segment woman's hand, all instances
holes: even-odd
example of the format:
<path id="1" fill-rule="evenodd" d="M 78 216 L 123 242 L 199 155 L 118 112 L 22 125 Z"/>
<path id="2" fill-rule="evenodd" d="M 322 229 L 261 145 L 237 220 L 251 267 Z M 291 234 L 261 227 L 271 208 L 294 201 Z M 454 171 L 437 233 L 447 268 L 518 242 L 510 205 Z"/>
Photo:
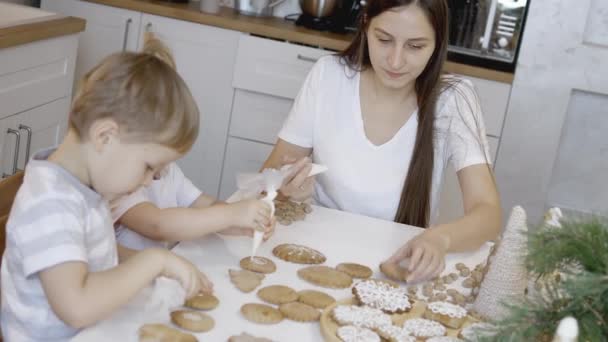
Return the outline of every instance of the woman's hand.
<path id="1" fill-rule="evenodd" d="M 231 227 L 218 232 L 223 235 L 242 236 L 253 237 L 255 231 L 251 228 Z M 266 241 L 273 235 L 275 229 L 276 223 L 276 218 L 272 217 L 269 225 L 264 227 L 264 235 L 263 240 Z"/>
<path id="2" fill-rule="evenodd" d="M 314 182 L 314 177 L 309 177 L 308 175 L 312 168 L 312 163 L 310 158 L 306 157 L 296 160 L 286 157 L 282 166 L 292 164 L 291 169 L 284 179 L 283 184 L 280 189 L 280 193 L 284 196 L 289 198 L 294 201 L 299 202 L 304 202 L 312 197 Z"/>
<path id="3" fill-rule="evenodd" d="M 406 279 L 406 282 L 417 282 L 434 278 L 441 274 L 445 267 L 445 257 L 449 247 L 449 237 L 440 234 L 431 228 L 409 241 L 388 259 L 386 263 L 398 264 L 407 259 L 407 270 L 409 274 Z"/>

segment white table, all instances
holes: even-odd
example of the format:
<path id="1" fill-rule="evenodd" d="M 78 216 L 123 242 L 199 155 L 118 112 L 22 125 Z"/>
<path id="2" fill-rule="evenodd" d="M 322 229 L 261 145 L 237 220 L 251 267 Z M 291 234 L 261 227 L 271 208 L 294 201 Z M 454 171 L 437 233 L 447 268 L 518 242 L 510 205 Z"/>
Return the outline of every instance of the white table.
<path id="1" fill-rule="evenodd" d="M 288 263 L 272 256 L 272 248 L 281 243 L 298 243 L 318 249 L 328 257 L 325 265 L 334 266 L 342 262 L 356 262 L 364 264 L 374 269 L 374 277 L 382 277 L 377 266 L 409 239 L 420 233 L 423 229 L 319 207 L 314 207 L 314 211 L 304 220 L 285 227 L 278 224 L 274 236 L 260 247 L 258 254 L 272 259 L 277 264 L 277 272 L 266 276 L 260 287 L 276 284 L 288 285 L 297 290 L 308 289 L 320 289 L 340 299 L 350 296 L 350 289 L 336 290 L 319 288 L 298 278 L 296 271 L 304 265 Z M 229 279 L 228 268 L 239 269 L 239 260 L 249 254 L 251 249 L 251 240 L 243 237 L 228 237 L 213 235 L 201 240 L 181 243 L 174 248 L 175 252 L 191 260 L 214 282 L 215 294 L 220 300 L 220 306 L 209 313 L 215 320 L 215 328 L 209 332 L 196 335 L 202 341 L 227 341 L 229 336 L 246 332 L 256 336 L 270 338 L 276 341 L 322 341 L 319 323 L 299 323 L 287 320 L 275 325 L 264 326 L 249 322 L 242 317 L 239 310 L 244 303 L 260 302 L 255 291 L 245 294 L 236 289 Z M 84 330 L 75 337 L 73 341 L 137 341 L 137 330 L 142 324 L 157 322 L 169 324 L 168 312 L 152 312 L 144 310 L 146 299 L 153 290 L 147 289 L 131 303 L 108 319 Z M 486 259 L 490 245 L 484 245 L 481 249 L 473 253 L 450 254 L 447 258 L 446 273 L 453 271 L 458 261 L 472 267 Z"/>

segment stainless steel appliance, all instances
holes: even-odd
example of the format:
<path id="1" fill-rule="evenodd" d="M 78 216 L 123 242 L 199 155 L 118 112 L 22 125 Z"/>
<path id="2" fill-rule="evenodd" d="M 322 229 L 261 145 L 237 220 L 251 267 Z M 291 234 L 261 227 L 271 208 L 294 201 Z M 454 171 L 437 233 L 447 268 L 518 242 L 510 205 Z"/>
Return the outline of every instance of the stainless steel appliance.
<path id="1" fill-rule="evenodd" d="M 235 0 L 234 7 L 237 12 L 242 14 L 254 16 L 265 17 L 271 17 L 273 14 L 273 10 L 275 6 L 285 1 L 286 0 Z"/>

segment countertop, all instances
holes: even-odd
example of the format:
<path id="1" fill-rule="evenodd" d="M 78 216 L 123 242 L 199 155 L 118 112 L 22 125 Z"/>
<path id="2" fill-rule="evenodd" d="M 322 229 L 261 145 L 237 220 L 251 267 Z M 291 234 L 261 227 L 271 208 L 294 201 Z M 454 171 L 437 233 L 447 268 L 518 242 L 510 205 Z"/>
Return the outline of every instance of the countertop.
<path id="1" fill-rule="evenodd" d="M 325 292 L 340 300 L 351 296 L 351 289 L 329 289 L 317 287 L 297 277 L 297 270 L 306 266 L 282 261 L 272 255 L 272 249 L 280 243 L 297 243 L 317 249 L 328 258 L 324 265 L 334 266 L 342 262 L 356 262 L 372 267 L 375 278 L 383 278 L 378 269 L 379 263 L 387 258 L 408 240 L 420 233 L 422 229 L 340 211 L 314 206 L 313 212 L 304 219 L 287 226 L 277 225 L 275 233 L 258 251 L 258 255 L 272 259 L 277 267 L 277 271 L 266 276 L 259 288 L 276 284 L 287 285 L 296 290 L 315 289 Z M 207 313 L 215 319 L 215 326 L 210 332 L 196 334 L 200 341 L 226 341 L 229 336 L 246 332 L 257 336 L 270 338 L 276 341 L 322 341 L 319 323 L 299 323 L 285 319 L 277 325 L 260 325 L 249 322 L 240 314 L 240 307 L 246 303 L 261 303 L 255 292 L 241 293 L 229 280 L 228 269 L 240 269 L 239 260 L 251 253 L 251 238 L 212 235 L 203 239 L 179 243 L 173 251 L 187 258 L 200 268 L 214 284 L 214 292 L 221 302 L 217 308 Z M 145 323 L 163 323 L 171 325 L 169 321 L 170 301 L 179 302 L 174 300 L 179 290 L 168 291 L 161 281 L 155 286 L 146 289 L 127 306 L 114 314 L 110 318 L 80 332 L 72 341 L 137 341 L 137 329 Z M 444 275 L 455 271 L 456 263 L 461 262 L 473 269 L 478 263 L 485 263 L 491 245 L 486 244 L 476 251 L 469 253 L 448 254 Z M 457 281 L 447 286 L 464 294 L 468 293 Z"/>
<path id="2" fill-rule="evenodd" d="M 73 17 L 67 17 L 44 11 L 35 8 L 7 3 L 0 3 L 0 49 L 21 45 L 37 41 L 81 32 L 85 29 L 85 20 Z"/>
<path id="3" fill-rule="evenodd" d="M 238 14 L 231 8 L 222 7 L 218 14 L 208 14 L 199 11 L 199 1 L 192 1 L 186 4 L 181 4 L 155 0 L 84 0 L 90 2 L 156 15 L 238 31 L 275 39 L 283 40 L 333 50 L 342 50 L 347 46 L 353 35 L 317 31 L 298 26 L 291 22 L 278 18 L 260 18 Z M 444 69 L 449 72 L 512 84 L 514 74 L 447 61 Z"/>

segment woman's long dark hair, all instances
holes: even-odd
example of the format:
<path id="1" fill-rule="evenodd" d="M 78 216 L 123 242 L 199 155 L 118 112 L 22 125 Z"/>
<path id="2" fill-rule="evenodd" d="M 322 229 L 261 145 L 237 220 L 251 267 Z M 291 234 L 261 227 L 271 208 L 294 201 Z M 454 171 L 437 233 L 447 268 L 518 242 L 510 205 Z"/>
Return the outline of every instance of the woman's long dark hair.
<path id="1" fill-rule="evenodd" d="M 414 5 L 418 6 L 425 12 L 428 19 L 435 32 L 435 49 L 426 67 L 416 80 L 415 87 L 418 105 L 418 118 L 419 124 L 412 158 L 402 191 L 399 205 L 395 217 L 396 222 L 422 227 L 428 227 L 430 218 L 431 192 L 434 163 L 434 138 L 435 108 L 439 95 L 446 87 L 441 77 L 443 66 L 447 56 L 448 22 L 448 8 L 445 0 L 367 0 L 367 5 L 363 6 L 358 31 L 350 45 L 339 54 L 341 60 L 353 70 L 362 71 L 370 67 L 371 63 L 368 48 L 367 36 L 366 32 L 370 21 L 375 17 L 388 10 L 401 6 Z"/>

